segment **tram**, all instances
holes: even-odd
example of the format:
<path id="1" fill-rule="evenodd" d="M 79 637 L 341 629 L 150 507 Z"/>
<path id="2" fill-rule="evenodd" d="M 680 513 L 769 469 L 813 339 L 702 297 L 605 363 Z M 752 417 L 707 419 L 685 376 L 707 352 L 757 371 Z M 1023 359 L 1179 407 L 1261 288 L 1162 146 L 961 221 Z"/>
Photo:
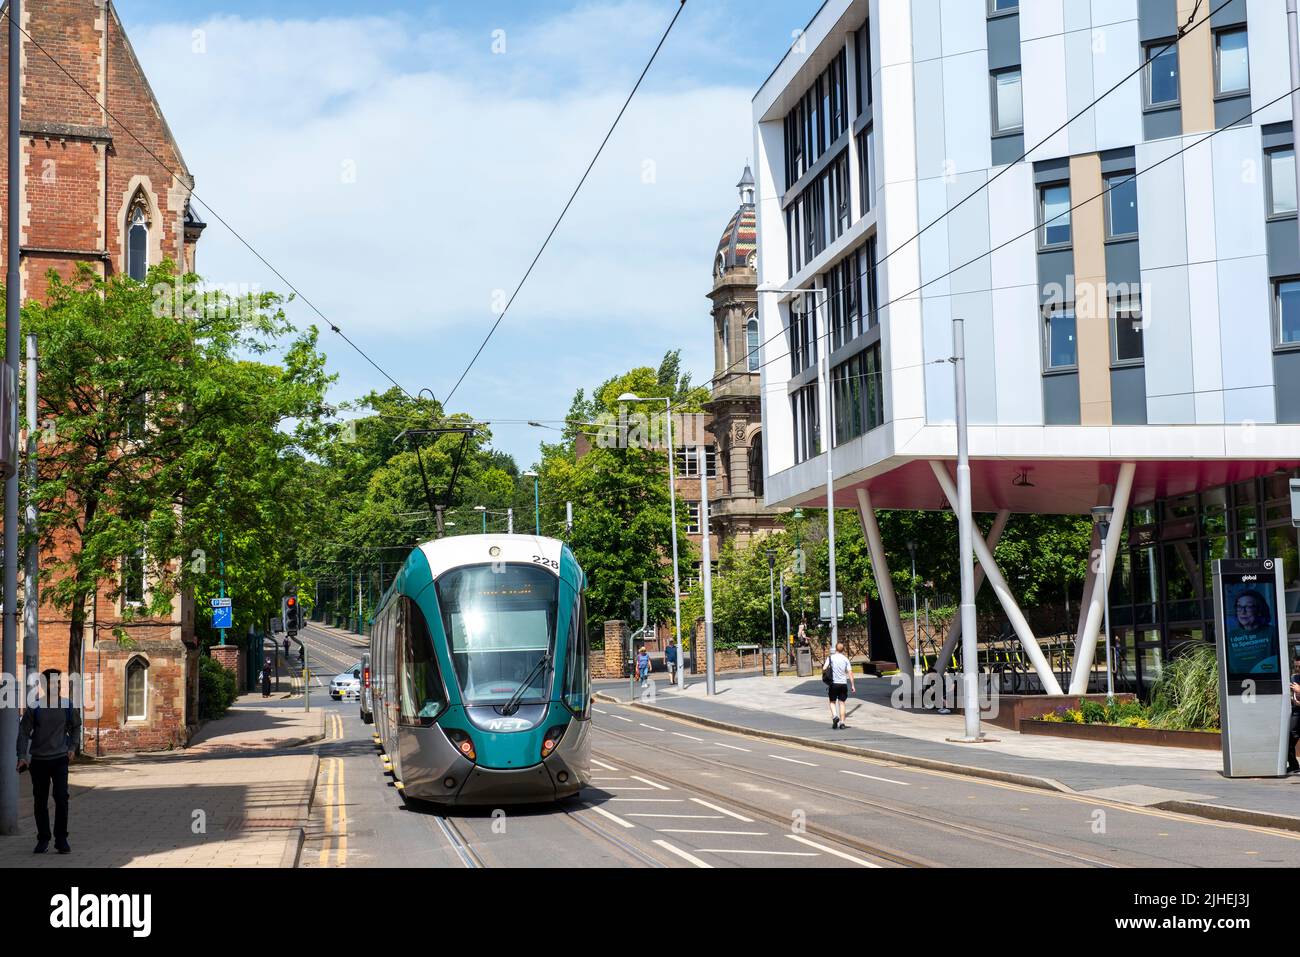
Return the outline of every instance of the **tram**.
<path id="1" fill-rule="evenodd" d="M 394 778 L 405 799 L 444 805 L 470 805 L 549 802 L 568 797 L 590 783 L 590 684 L 583 573 L 570 549 L 559 540 L 525 535 L 478 535 L 447 538 L 420 545 L 411 552 L 375 614 L 370 635 L 370 706 L 378 743 L 391 761 Z"/>

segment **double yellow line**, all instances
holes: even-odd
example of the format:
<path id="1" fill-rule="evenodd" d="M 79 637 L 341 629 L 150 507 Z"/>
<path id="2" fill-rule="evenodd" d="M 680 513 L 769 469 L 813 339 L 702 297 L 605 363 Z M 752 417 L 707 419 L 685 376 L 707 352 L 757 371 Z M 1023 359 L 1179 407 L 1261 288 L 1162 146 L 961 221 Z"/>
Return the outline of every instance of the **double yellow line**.
<path id="1" fill-rule="evenodd" d="M 320 867 L 347 867 L 347 837 L 348 825 L 345 768 L 342 758 L 324 758 L 325 784 L 322 804 L 325 812 L 325 823 L 318 863 Z M 331 851 L 333 851 L 334 862 L 331 866 Z"/>
<path id="2" fill-rule="evenodd" d="M 344 736 L 344 726 L 341 716 L 335 712 L 331 712 L 326 714 L 327 730 L 324 741 L 329 742 L 343 740 Z"/>

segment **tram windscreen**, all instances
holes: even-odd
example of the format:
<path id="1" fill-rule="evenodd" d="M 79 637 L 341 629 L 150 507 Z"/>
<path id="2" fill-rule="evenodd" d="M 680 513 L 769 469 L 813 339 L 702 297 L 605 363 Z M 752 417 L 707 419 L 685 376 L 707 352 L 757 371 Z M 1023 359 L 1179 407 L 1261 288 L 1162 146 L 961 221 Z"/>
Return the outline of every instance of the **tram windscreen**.
<path id="1" fill-rule="evenodd" d="M 527 682 L 521 703 L 546 701 L 552 667 L 537 667 L 542 658 L 553 649 L 558 595 L 558 578 L 541 567 L 511 564 L 502 566 L 482 565 L 455 569 L 439 578 L 436 586 L 445 632 L 449 636 L 451 655 L 465 706 L 503 705 Z"/>

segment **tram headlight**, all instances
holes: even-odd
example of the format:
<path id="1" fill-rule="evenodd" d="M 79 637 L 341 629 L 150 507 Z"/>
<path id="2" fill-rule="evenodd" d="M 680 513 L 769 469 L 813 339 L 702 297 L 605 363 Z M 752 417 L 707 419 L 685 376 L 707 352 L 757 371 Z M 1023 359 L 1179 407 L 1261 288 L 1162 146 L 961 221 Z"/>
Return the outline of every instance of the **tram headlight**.
<path id="1" fill-rule="evenodd" d="M 476 752 L 472 739 L 463 731 L 448 728 L 444 729 L 447 736 L 460 755 L 471 761 L 476 761 Z"/>
<path id="2" fill-rule="evenodd" d="M 545 734 L 541 750 L 541 758 L 547 758 L 557 747 L 567 727 L 562 725 L 549 728 Z"/>

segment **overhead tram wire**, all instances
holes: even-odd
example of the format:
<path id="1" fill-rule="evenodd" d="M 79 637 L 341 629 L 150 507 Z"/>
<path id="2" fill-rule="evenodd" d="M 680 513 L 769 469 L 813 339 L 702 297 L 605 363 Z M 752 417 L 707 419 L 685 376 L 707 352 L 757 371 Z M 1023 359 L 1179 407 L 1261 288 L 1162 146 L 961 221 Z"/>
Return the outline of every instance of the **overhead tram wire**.
<path id="1" fill-rule="evenodd" d="M 1238 117 L 1230 123 L 1204 134 L 1194 141 L 1127 178 L 1123 185 L 1133 181 L 1224 132 L 1237 128 L 1240 123 L 1299 92 L 1298 86 Z M 1035 233 L 1046 223 L 1033 226 L 998 245 L 949 270 L 922 283 L 908 292 L 893 298 L 877 307 L 877 311 L 884 311 L 893 305 L 917 294 L 929 286 L 965 269 L 1022 239 Z M 1068 214 L 1102 198 L 1122 184 L 1118 183 L 1105 188 L 1097 194 L 1073 204 L 1048 222 L 1054 222 Z M 930 361 L 910 366 L 900 367 L 898 371 L 948 361 L 944 359 Z M 785 354 L 761 362 L 758 369 L 762 369 L 773 362 L 788 358 Z M 820 342 L 829 336 L 831 331 L 828 327 L 825 331 L 817 334 L 812 341 Z"/>
<path id="2" fill-rule="evenodd" d="M 1175 38 L 1153 52 L 1132 71 L 1090 102 L 1058 127 L 1034 145 L 1025 150 L 1019 157 L 1005 165 L 986 181 L 978 186 L 962 199 L 894 248 L 868 267 L 868 275 L 874 276 L 882 264 L 892 256 L 917 240 L 924 234 L 992 184 L 1056 136 L 1068 129 L 1070 125 L 1084 115 L 1112 93 L 1141 73 L 1158 57 L 1174 46 L 1183 38 L 1211 21 L 1213 16 L 1236 1 L 1224 0 L 1199 21 L 1193 22 L 1203 0 L 1198 0 L 1188 19 L 1179 29 Z M 715 383 L 747 362 L 752 350 L 748 350 L 743 356 L 729 365 L 710 381 Z M 782 337 L 786 333 L 783 328 L 761 343 L 755 348 L 760 349 Z M 806 292 L 819 291 L 809 288 Z M 982 256 L 971 261 L 978 261 Z M 766 361 L 759 368 L 766 366 Z M 953 270 L 943 276 L 950 275 Z"/>
<path id="3" fill-rule="evenodd" d="M 653 64 L 685 7 L 687 0 L 680 0 L 679 6 L 593 157 L 514 291 L 484 338 L 468 364 L 444 399 L 444 406 L 449 402 L 473 367 L 500 325 L 539 261 L 579 193 Z"/>
<path id="4" fill-rule="evenodd" d="M 336 334 L 385 378 L 410 398 L 415 399 L 391 374 L 351 339 L 247 240 L 212 206 L 191 189 L 189 197 L 198 203 L 219 222 L 250 252 L 323 321 Z M 115 123 L 162 168 L 176 179 L 185 182 L 190 177 L 183 177 L 166 163 L 103 103 L 74 76 L 67 68 L 20 25 L 11 21 L 11 25 L 16 29 L 100 109 Z M 9 21 L 10 5 L 5 7 L 3 19 Z"/>

